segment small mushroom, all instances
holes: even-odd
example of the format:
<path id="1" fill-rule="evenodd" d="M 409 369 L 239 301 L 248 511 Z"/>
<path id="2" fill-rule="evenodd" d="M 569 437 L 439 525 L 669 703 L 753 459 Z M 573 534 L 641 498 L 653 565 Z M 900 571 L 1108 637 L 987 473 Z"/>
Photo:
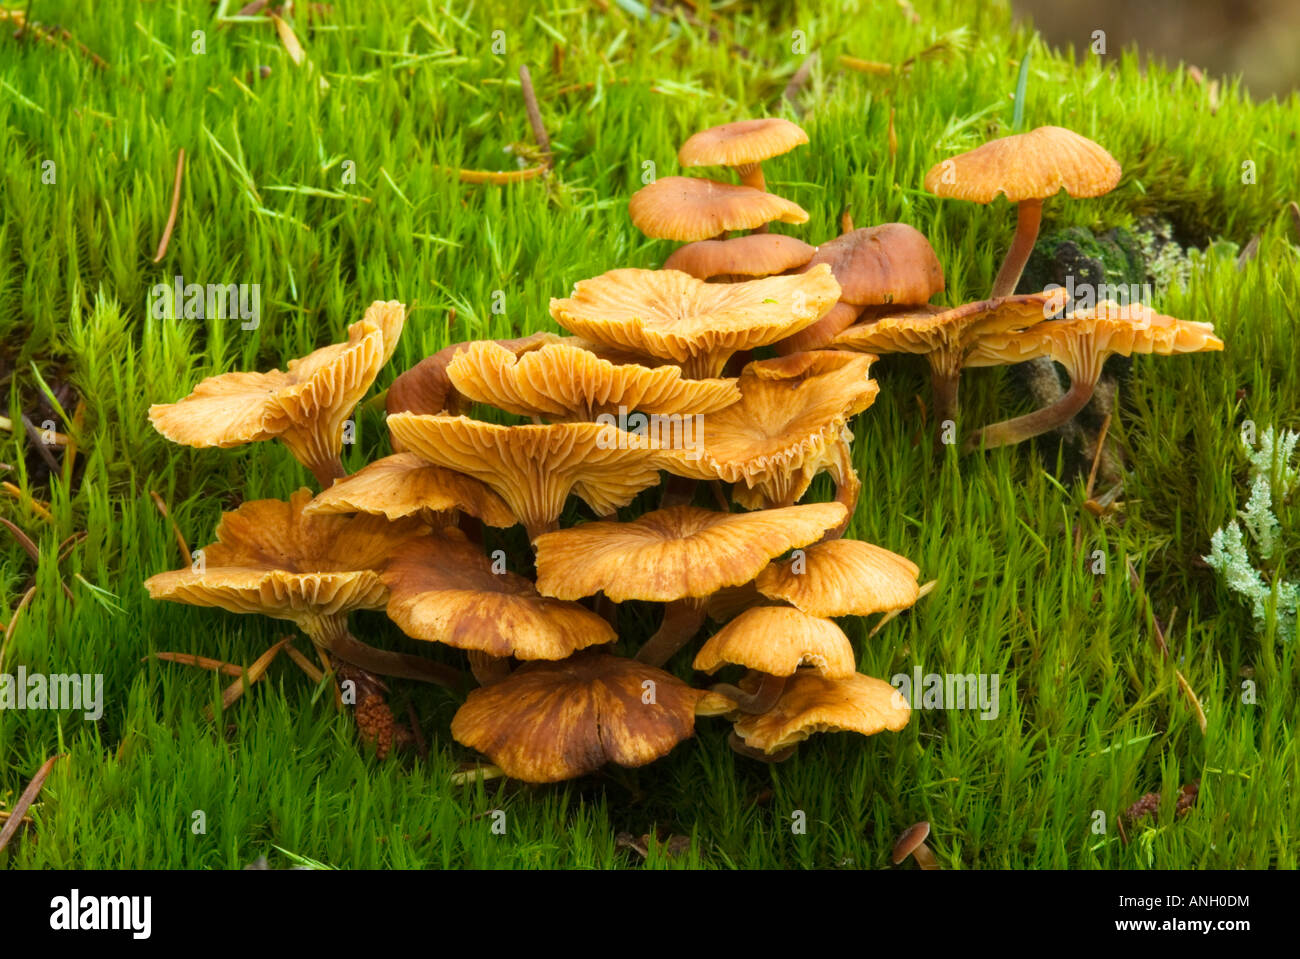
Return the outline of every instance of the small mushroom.
<path id="1" fill-rule="evenodd" d="M 749 187 L 690 177 L 668 176 L 659 178 L 636 192 L 629 202 L 628 210 L 633 224 L 648 237 L 683 242 L 699 241 L 718 237 L 730 231 L 755 229 L 773 221 L 798 224 L 807 222 L 809 215 L 804 209 L 789 200 Z"/>
<path id="2" fill-rule="evenodd" d="M 812 616 L 821 617 L 861 616 L 911 607 L 919 597 L 918 567 L 906 558 L 875 545 L 857 540 L 837 539 L 807 547 L 797 559 L 788 559 L 770 564 L 755 580 L 756 591 L 771 600 L 784 601 Z"/>
<path id="3" fill-rule="evenodd" d="M 909 855 L 914 857 L 921 870 L 936 870 L 941 867 L 925 842 L 930 833 L 930 823 L 921 821 L 908 828 L 899 838 L 893 848 L 891 859 L 894 865 L 899 865 L 905 861 Z"/>
<path id="4" fill-rule="evenodd" d="M 784 273 L 806 265 L 816 252 L 816 248 L 793 237 L 780 234 L 752 234 L 724 240 L 704 240 L 684 245 L 672 253 L 663 264 L 662 269 L 682 271 L 702 280 L 718 278 L 757 278 Z"/>
<path id="5" fill-rule="evenodd" d="M 733 168 L 739 176 L 743 185 L 762 191 L 767 190 L 761 162 L 783 154 L 809 142 L 806 132 L 794 123 L 781 118 L 763 118 L 731 122 L 704 130 L 689 137 L 678 151 L 678 159 L 683 167 L 722 166 Z"/>
<path id="6" fill-rule="evenodd" d="M 997 299 L 1014 293 L 1038 235 L 1043 201 L 1063 189 L 1074 198 L 1103 196 L 1118 184 L 1122 171 L 1118 162 L 1099 144 L 1063 127 L 1043 126 L 1026 133 L 999 138 L 935 165 L 926 173 L 925 186 L 932 194 L 987 204 L 1001 194 L 1017 206 L 1017 229 L 989 295 Z"/>

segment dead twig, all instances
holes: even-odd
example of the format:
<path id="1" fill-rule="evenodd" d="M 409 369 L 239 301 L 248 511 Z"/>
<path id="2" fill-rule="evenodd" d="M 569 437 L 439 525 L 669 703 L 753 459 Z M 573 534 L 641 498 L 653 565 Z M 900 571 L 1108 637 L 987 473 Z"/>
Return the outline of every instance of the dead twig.
<path id="1" fill-rule="evenodd" d="M 170 210 L 164 231 L 153 259 L 153 263 L 159 263 L 165 256 L 173 231 L 178 213 L 180 199 L 185 156 L 185 150 L 182 146 L 178 153 Z"/>
<path id="2" fill-rule="evenodd" d="M 186 566 L 192 566 L 193 562 L 192 554 L 178 525 L 171 515 L 165 502 L 156 491 L 151 490 L 150 495 L 156 507 L 163 517 L 170 523 L 183 559 Z"/>
<path id="3" fill-rule="evenodd" d="M 553 168 L 553 160 L 550 141 L 544 125 L 527 65 L 521 64 L 519 72 L 522 93 L 528 118 L 534 137 L 541 152 L 543 165 L 548 169 Z"/>
<path id="4" fill-rule="evenodd" d="M 797 98 L 808 80 L 819 56 L 819 51 L 815 51 L 807 55 L 787 84 L 782 93 L 782 99 L 789 103 L 797 114 L 803 112 L 799 109 Z"/>
<path id="5" fill-rule="evenodd" d="M 57 760 L 61 759 L 66 754 L 58 754 L 47 759 L 27 786 L 10 812 L 4 827 L 0 831 L 0 852 L 6 847 L 22 823 L 26 812 L 39 794 L 47 777 Z"/>

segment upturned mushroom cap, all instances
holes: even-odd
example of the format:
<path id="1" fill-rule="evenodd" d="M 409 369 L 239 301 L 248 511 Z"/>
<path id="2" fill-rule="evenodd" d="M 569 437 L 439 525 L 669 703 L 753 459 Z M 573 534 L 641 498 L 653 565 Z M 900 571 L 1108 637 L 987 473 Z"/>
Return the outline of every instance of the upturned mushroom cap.
<path id="1" fill-rule="evenodd" d="M 858 616 L 911 607 L 919 596 L 918 567 L 906 558 L 875 545 L 857 540 L 837 539 L 807 547 L 800 556 L 772 563 L 754 581 L 758 591 L 769 599 L 782 600 L 810 615 L 821 617 Z"/>
<path id="2" fill-rule="evenodd" d="M 496 491 L 533 536 L 558 520 L 570 491 L 579 496 L 600 515 L 607 515 L 630 502 L 639 492 L 659 482 L 659 459 L 648 437 L 593 423 L 554 424 L 545 426 L 499 426 L 463 417 L 433 416 L 404 413 L 388 416 L 389 429 L 405 446 L 428 462 L 475 477 Z"/>
<path id="3" fill-rule="evenodd" d="M 809 213 L 795 203 L 775 195 L 750 187 L 691 177 L 668 176 L 661 178 L 637 191 L 629 202 L 629 213 L 634 225 L 648 237 L 683 242 L 705 240 L 730 231 L 755 229 L 773 221 L 797 224 L 807 222 Z"/>
<path id="4" fill-rule="evenodd" d="M 280 438 L 299 461 L 309 468 L 323 484 L 339 473 L 338 458 L 342 445 L 344 423 L 394 349 L 403 324 L 404 308 L 397 302 L 375 302 L 362 320 L 349 326 L 347 342 L 323 347 L 300 359 L 290 360 L 284 373 L 276 369 L 266 373 L 234 372 L 211 377 L 199 383 L 189 395 L 176 403 L 152 405 L 149 414 L 154 427 L 171 441 L 198 448 L 227 448 L 271 438 Z"/>
<path id="5" fill-rule="evenodd" d="M 825 503 L 746 513 L 725 513 L 688 506 L 676 506 L 650 512 L 629 523 L 591 522 L 540 536 L 535 540 L 539 592 L 569 600 L 602 593 L 617 603 L 632 599 L 662 602 L 708 596 L 722 588 L 749 582 L 776 556 L 816 540 L 844 519 L 847 510 L 839 503 Z"/>
<path id="6" fill-rule="evenodd" d="M 1028 328 L 1042 322 L 1064 305 L 1064 292 L 1045 292 L 1015 295 L 1003 298 L 972 302 L 953 308 L 928 307 L 889 314 L 870 322 L 860 323 L 846 329 L 832 341 L 832 347 L 876 354 L 911 353 L 923 354 L 943 349 L 963 353 L 970 349 L 984 336 Z"/>
<path id="7" fill-rule="evenodd" d="M 1015 203 L 1030 199 L 1045 199 L 1064 189 L 1073 197 L 1093 197 L 1105 194 L 1117 185 L 1122 171 L 1118 162 L 1099 144 L 1065 128 L 1045 125 L 1029 132 L 995 139 L 972 150 L 936 164 L 925 175 L 925 189 L 938 196 L 962 199 L 984 204 L 990 203 L 1000 194 Z"/>
<path id="8" fill-rule="evenodd" d="M 682 271 L 702 280 L 720 276 L 738 276 L 761 277 L 782 273 L 806 265 L 816 252 L 816 248 L 796 238 L 780 234 L 766 233 L 748 235 L 722 240 L 704 240 L 687 244 L 677 249 L 665 261 L 661 269 Z"/>
<path id="9" fill-rule="evenodd" d="M 462 511 L 478 518 L 488 525 L 502 528 L 515 525 L 517 521 L 504 501 L 483 483 L 462 473 L 432 465 L 413 453 L 399 453 L 377 460 L 318 494 L 304 510 L 306 514 L 364 513 L 381 515 L 390 520 L 453 511 Z"/>
<path id="10" fill-rule="evenodd" d="M 1106 300 L 1093 309 L 1077 311 L 1064 319 L 1043 323 L 1019 332 L 981 338 L 967 360 L 967 366 L 984 366 L 1014 363 L 1045 356 L 1060 362 L 1074 378 L 1096 379 L 1107 356 L 1137 353 L 1169 354 L 1223 350 L 1224 344 L 1214 333 L 1211 324 L 1180 320 L 1160 314 L 1140 304 L 1121 305 Z"/>
<path id="11" fill-rule="evenodd" d="M 555 421 L 592 420 L 603 414 L 617 415 L 622 410 L 637 410 L 653 414 L 709 413 L 738 401 L 740 392 L 732 379 L 688 380 L 677 366 L 650 368 L 638 365 L 618 365 L 567 343 L 552 343 L 519 356 L 493 342 L 479 342 L 462 349 L 448 367 L 448 375 L 459 392 L 475 401 L 487 403 L 518 415 L 544 417 Z"/>
<path id="12" fill-rule="evenodd" d="M 760 606 L 746 610 L 725 626 L 702 646 L 693 662 L 693 668 L 711 674 L 728 664 L 738 665 L 776 676 L 793 676 L 801 665 L 812 666 L 831 679 L 848 679 L 856 674 L 856 659 L 851 643 L 841 628 L 831 620 L 812 616 L 790 607 Z"/>
<path id="13" fill-rule="evenodd" d="M 750 363 L 739 378 L 741 401 L 708 416 L 698 451 L 663 451 L 665 465 L 675 473 L 698 479 L 719 479 L 751 490 L 760 490 L 766 505 L 790 504 L 805 492 L 831 447 L 842 442 L 847 420 L 871 405 L 879 390 L 869 373 L 874 357 L 833 351 L 816 351 Z M 732 495 L 742 494 L 742 487 L 737 486 Z M 859 362 L 845 362 L 841 357 L 850 357 Z M 753 500 L 740 501 L 748 507 Z"/>
<path id="14" fill-rule="evenodd" d="M 458 530 L 450 528 L 409 543 L 396 552 L 382 578 L 389 589 L 387 615 L 410 637 L 483 652 L 498 658 L 513 656 L 523 660 L 561 660 L 584 648 L 613 641 L 617 635 L 605 619 L 580 605 L 540 596 L 530 580 L 509 571 L 495 572 L 491 561 Z"/>
<path id="15" fill-rule="evenodd" d="M 154 575 L 144 583 L 152 598 L 218 608 L 239 613 L 256 613 L 303 623 L 315 618 L 337 616 L 358 608 L 383 608 L 387 591 L 379 576 L 395 549 L 428 529 L 415 519 L 391 523 L 376 516 L 314 516 L 303 512 L 312 498 L 311 490 L 302 488 L 287 500 L 252 500 L 223 515 L 217 529 L 217 541 L 201 550 L 201 566 Z"/>
<path id="16" fill-rule="evenodd" d="M 800 670 L 790 679 L 775 706 L 766 713 L 744 717 L 735 724 L 735 729 L 746 745 L 772 755 L 817 733 L 849 731 L 869 736 L 886 730 L 897 731 L 905 727 L 910 716 L 910 707 L 897 689 L 882 680 L 856 673 L 848 679 L 828 679 L 815 670 Z"/>
<path id="17" fill-rule="evenodd" d="M 687 139 L 678 152 L 678 159 L 683 167 L 711 166 L 744 167 L 781 155 L 809 142 L 806 132 L 794 123 L 781 118 L 764 118 L 731 122 L 700 131 Z"/>
<path id="18" fill-rule="evenodd" d="M 561 326 L 581 336 L 635 352 L 673 360 L 694 378 L 716 377 L 734 352 L 771 344 L 819 320 L 839 299 L 839 286 L 825 265 L 801 275 L 773 277 L 731 284 L 706 283 L 680 271 L 620 269 L 577 283 L 573 298 L 551 299 L 550 313 Z"/>
<path id="19" fill-rule="evenodd" d="M 591 773 L 610 761 L 628 767 L 642 766 L 670 752 L 674 746 L 693 735 L 696 705 L 709 694 L 692 688 L 666 672 L 631 659 L 595 653 L 583 653 L 558 662 L 526 663 L 504 680 L 471 692 L 452 720 L 451 731 L 457 742 L 486 754 L 508 776 L 530 782 L 555 782 Z"/>
<path id="20" fill-rule="evenodd" d="M 828 264 L 841 288 L 841 301 L 860 306 L 892 304 L 923 304 L 944 288 L 944 275 L 936 254 L 924 235 L 907 224 L 889 223 L 881 225 L 853 230 L 821 245 L 803 268 L 805 272 L 820 264 Z"/>

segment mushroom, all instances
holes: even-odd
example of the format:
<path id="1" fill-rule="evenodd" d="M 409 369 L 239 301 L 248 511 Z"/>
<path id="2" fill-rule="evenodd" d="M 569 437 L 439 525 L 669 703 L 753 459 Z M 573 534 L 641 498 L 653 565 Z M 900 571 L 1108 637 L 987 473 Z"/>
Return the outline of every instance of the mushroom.
<path id="1" fill-rule="evenodd" d="M 749 582 L 776 556 L 814 541 L 845 518 L 846 510 L 840 504 L 828 503 L 735 514 L 681 505 L 653 511 L 629 523 L 591 522 L 537 537 L 534 543 L 537 560 L 537 588 L 542 594 L 564 599 L 576 599 L 601 593 L 616 603 L 636 599 L 668 604 L 662 626 L 638 653 L 638 660 L 661 666 L 697 632 L 705 618 L 704 601 L 720 589 Z"/>
<path id="2" fill-rule="evenodd" d="M 598 515 L 608 515 L 630 502 L 639 492 L 660 482 L 658 455 L 648 437 L 593 423 L 571 423 L 544 425 L 502 426 L 473 420 L 463 416 L 436 416 L 401 413 L 388 416 L 389 431 L 406 447 L 428 462 L 478 478 L 501 496 L 532 539 L 555 527 L 570 491 L 586 501 Z"/>
<path id="3" fill-rule="evenodd" d="M 527 662 L 504 680 L 471 692 L 452 720 L 451 731 L 455 740 L 488 756 L 507 776 L 533 783 L 556 782 L 588 774 L 609 762 L 628 767 L 642 766 L 668 753 L 673 747 L 694 734 L 695 707 L 709 696 L 669 674 L 632 659 L 588 652 L 564 660 Z"/>
<path id="4" fill-rule="evenodd" d="M 1030 327 L 1059 311 L 1064 304 L 1064 291 L 1046 292 L 973 302 L 954 308 L 926 307 L 898 312 L 849 327 L 833 339 L 831 347 L 874 354 L 917 353 L 924 355 L 930 365 L 936 424 L 955 419 L 958 411 L 959 376 L 968 356 L 983 335 Z"/>
<path id="5" fill-rule="evenodd" d="M 576 284 L 572 298 L 550 300 L 550 314 L 559 324 L 575 334 L 623 349 L 679 363 L 689 378 L 717 377 L 732 354 L 772 343 L 815 322 L 833 307 L 841 292 L 828 267 L 823 265 L 802 275 L 772 277 L 731 284 L 710 284 L 678 271 L 664 270 L 617 269 Z"/>
<path id="6" fill-rule="evenodd" d="M 559 660 L 587 647 L 612 642 L 617 634 L 602 617 L 578 604 L 541 596 L 530 580 L 509 571 L 495 572 L 492 561 L 453 527 L 408 543 L 396 551 L 381 579 L 389 589 L 387 615 L 408 635 L 417 639 L 438 642 L 471 652 L 471 668 L 483 685 L 505 677 L 508 657 L 523 660 Z"/>
<path id="7" fill-rule="evenodd" d="M 940 868 L 936 858 L 925 842 L 931 832 L 929 822 L 921 821 L 908 828 L 898 839 L 892 850 L 891 860 L 894 865 L 899 865 L 912 855 L 922 870 L 936 870 Z"/>
<path id="8" fill-rule="evenodd" d="M 704 240 L 684 245 L 673 252 L 663 263 L 662 269 L 682 271 L 702 280 L 724 277 L 756 278 L 784 273 L 806 265 L 816 252 L 816 248 L 793 237 L 779 234 L 758 233 L 724 240 Z"/>
<path id="9" fill-rule="evenodd" d="M 713 127 L 697 133 L 688 138 L 679 150 L 678 159 L 683 167 L 722 166 L 734 168 L 743 185 L 762 191 L 767 189 L 761 166 L 762 161 L 781 155 L 809 142 L 806 132 L 794 123 L 781 118 L 764 118 L 732 122 Z"/>
<path id="10" fill-rule="evenodd" d="M 1042 323 L 1024 331 L 983 338 L 967 360 L 967 366 L 1002 365 L 1046 356 L 1064 366 L 1071 380 L 1070 388 L 1059 401 L 1022 416 L 997 423 L 971 434 L 966 443 L 967 451 L 1016 443 L 1063 425 L 1088 404 L 1108 356 L 1141 353 L 1171 354 L 1223 350 L 1223 342 L 1214 335 L 1211 324 L 1179 320 L 1158 313 L 1140 304 L 1119 305 L 1105 300 L 1094 309 L 1079 311 L 1062 320 Z"/>
<path id="11" fill-rule="evenodd" d="M 632 410 L 663 415 L 712 412 L 737 401 L 740 394 L 733 380 L 686 380 L 678 366 L 650 368 L 638 365 L 619 365 L 563 342 L 549 344 L 520 356 L 492 342 L 470 344 L 452 360 L 446 371 L 460 394 L 522 416 L 544 417 L 553 421 L 587 421 Z"/>
<path id="12" fill-rule="evenodd" d="M 994 283 L 989 297 L 998 298 L 1013 294 L 1038 235 L 1043 201 L 1063 189 L 1074 198 L 1103 196 L 1117 185 L 1122 171 L 1118 162 L 1100 144 L 1062 127 L 1046 126 L 1024 133 L 999 138 L 933 166 L 925 176 L 925 189 L 938 196 L 964 199 L 983 204 L 991 203 L 1000 193 L 1017 206 L 1017 229 Z"/>
<path id="13" fill-rule="evenodd" d="M 789 200 L 750 187 L 723 183 L 701 178 L 666 176 L 636 191 L 629 202 L 628 209 L 633 224 L 648 237 L 683 242 L 699 241 L 719 237 L 730 231 L 755 229 L 775 220 L 786 223 L 798 224 L 807 222 L 809 215 L 804 209 Z"/>
<path id="14" fill-rule="evenodd" d="M 778 344 L 778 351 L 784 353 L 822 348 L 856 319 L 864 307 L 894 307 L 926 304 L 932 296 L 944 290 L 944 274 L 935 252 L 923 234 L 907 224 L 889 223 L 853 230 L 821 245 L 800 271 L 804 273 L 822 263 L 828 264 L 841 288 L 840 304 L 847 308 L 833 310 L 817 322 Z"/>
<path id="15" fill-rule="evenodd" d="M 905 727 L 910 715 L 910 707 L 899 691 L 885 681 L 857 673 L 846 679 L 829 679 L 815 669 L 800 669 L 787 682 L 784 690 L 774 706 L 764 713 L 746 716 L 736 721 L 734 729 L 744 745 L 768 757 L 778 755 L 817 732 L 851 731 L 868 736 L 887 730 L 898 731 Z"/>
<path id="16" fill-rule="evenodd" d="M 913 605 L 919 597 L 918 567 L 906 558 L 875 545 L 857 540 L 836 539 L 807 547 L 798 558 L 773 562 L 758 575 L 754 584 L 758 593 L 772 600 L 783 601 L 810 615 L 820 617 L 864 616 L 880 612 L 904 609 Z"/>
<path id="17" fill-rule="evenodd" d="M 831 679 L 849 679 L 856 674 L 856 657 L 847 635 L 832 620 L 809 615 L 791 607 L 759 606 L 743 612 L 706 641 L 695 658 L 692 668 L 711 674 L 728 664 L 742 666 L 754 671 L 749 681 L 757 686 L 752 693 L 728 684 L 717 684 L 711 689 L 736 701 L 740 711 L 749 714 L 759 714 L 773 708 L 789 680 L 802 665 L 812 666 Z"/>
<path id="18" fill-rule="evenodd" d="M 837 485 L 837 499 L 848 507 L 850 517 L 860 485 L 851 463 L 846 426 L 848 419 L 870 406 L 879 391 L 876 382 L 868 376 L 873 356 L 820 350 L 750 363 L 739 378 L 741 401 L 709 415 L 700 449 L 690 451 L 664 450 L 662 454 L 666 468 L 679 475 L 697 479 L 717 479 L 733 484 L 732 495 L 742 507 L 754 509 L 792 505 L 804 494 L 819 471 L 830 469 Z"/>
<path id="19" fill-rule="evenodd" d="M 309 514 L 304 511 L 313 494 L 303 487 L 287 500 L 254 500 L 224 514 L 217 528 L 217 542 L 202 548 L 202 562 L 185 569 L 155 575 L 144 583 L 152 598 L 243 613 L 257 613 L 294 622 L 320 650 L 368 672 L 453 686 L 459 685 L 459 672 L 417 656 L 376 649 L 358 640 L 348 631 L 347 614 L 353 609 L 383 609 L 387 592 L 380 575 L 394 550 L 427 532 L 427 526 L 413 519 L 390 522 L 375 516 L 351 517 Z"/>
<path id="20" fill-rule="evenodd" d="M 278 437 L 324 488 L 346 473 L 340 460 L 345 422 L 394 350 L 406 316 L 401 303 L 377 301 L 370 306 L 362 320 L 349 326 L 347 342 L 323 347 L 303 358 L 289 361 L 287 372 L 233 372 L 211 377 L 199 383 L 189 395 L 176 403 L 152 405 L 148 414 L 154 427 L 171 441 L 198 448 L 227 448 Z"/>
<path id="21" fill-rule="evenodd" d="M 482 482 L 464 474 L 429 464 L 414 453 L 395 454 L 375 461 L 316 496 L 304 510 L 307 515 L 325 514 L 370 513 L 394 520 L 416 515 L 434 527 L 450 525 L 457 511 L 465 512 L 491 526 L 501 528 L 513 526 L 518 521 L 503 500 Z"/>

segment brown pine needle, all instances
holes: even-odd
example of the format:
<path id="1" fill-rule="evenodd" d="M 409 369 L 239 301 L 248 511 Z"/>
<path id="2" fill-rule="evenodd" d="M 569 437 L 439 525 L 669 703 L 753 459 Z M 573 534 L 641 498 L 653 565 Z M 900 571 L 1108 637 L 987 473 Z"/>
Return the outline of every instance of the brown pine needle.
<path id="1" fill-rule="evenodd" d="M 892 64 L 866 60 L 846 55 L 840 55 L 838 61 L 841 66 L 859 72 L 877 75 L 891 75 L 895 69 Z"/>
<path id="2" fill-rule="evenodd" d="M 22 823 L 26 812 L 39 794 L 47 777 L 54 765 L 65 754 L 59 754 L 48 758 L 25 789 L 12 809 L 4 826 L 0 831 L 0 852 L 5 848 Z"/>
<path id="3" fill-rule="evenodd" d="M 71 444 L 71 440 L 68 435 L 54 431 L 49 431 L 48 439 L 53 445 L 64 446 Z M 13 422 L 7 417 L 0 416 L 0 428 L 11 432 L 13 428 Z M 39 431 L 43 433 L 46 431 Z"/>
<path id="4" fill-rule="evenodd" d="M 319 684 L 325 677 L 325 673 L 309 661 L 306 656 L 291 643 L 284 648 L 286 653 L 292 661 L 300 667 L 313 683 Z"/>
<path id="5" fill-rule="evenodd" d="M 193 654 L 170 652 L 156 652 L 139 660 L 143 663 L 151 658 L 167 662 L 171 662 L 220 672 L 233 677 L 240 677 L 245 672 L 241 666 Z"/>
<path id="6" fill-rule="evenodd" d="M 256 660 L 248 669 L 246 674 L 232 683 L 223 691 L 221 708 L 225 710 L 231 706 L 257 681 L 261 678 L 279 653 L 291 640 L 286 638 L 273 645 Z M 213 718 L 211 708 L 207 705 L 204 709 L 205 715 L 209 720 Z"/>
<path id="7" fill-rule="evenodd" d="M 521 64 L 519 72 L 522 93 L 529 122 L 535 139 L 543 157 L 543 165 L 548 169 L 553 166 L 553 160 L 550 141 L 544 125 L 527 65 Z"/>
<path id="8" fill-rule="evenodd" d="M 170 522 L 183 559 L 186 566 L 192 566 L 193 561 L 192 556 L 184 537 L 178 525 L 172 517 L 162 497 L 155 491 L 151 490 L 150 494 L 161 515 Z"/>
<path id="9" fill-rule="evenodd" d="M 537 178 L 545 173 L 547 168 L 544 164 L 534 167 L 516 171 L 499 172 L 491 171 L 481 171 L 451 168 L 441 168 L 448 172 L 453 173 L 463 182 L 474 184 L 488 183 L 493 184 L 505 184 L 525 181 Z"/>
<path id="10" fill-rule="evenodd" d="M 2 675 L 6 652 L 10 641 L 22 613 L 28 605 L 34 595 L 36 587 L 32 586 L 24 593 L 4 630 L 3 638 L 0 642 L 0 675 Z"/>
<path id="11" fill-rule="evenodd" d="M 32 510 L 48 522 L 53 522 L 53 517 L 46 504 L 32 497 L 26 496 L 21 489 L 11 482 L 3 480 L 0 484 L 0 489 L 17 501 L 27 503 Z"/>
<path id="12" fill-rule="evenodd" d="M 178 152 L 171 204 L 168 218 L 156 253 L 153 259 L 153 263 L 159 263 L 164 258 L 172 235 L 179 209 L 185 154 L 185 150 L 182 146 Z"/>
<path id="13" fill-rule="evenodd" d="M 39 563 L 40 558 L 39 549 L 29 536 L 7 518 L 0 517 L 0 524 L 4 525 L 15 538 L 34 563 Z"/>
<path id="14" fill-rule="evenodd" d="M 302 66 L 306 59 L 305 52 L 290 25 L 275 13 L 271 13 L 270 18 L 274 24 L 280 40 L 291 59 L 296 66 Z"/>
<path id="15" fill-rule="evenodd" d="M 1091 501 L 1099 465 L 1101 459 L 1108 430 L 1111 420 L 1111 414 L 1107 413 L 1103 421 L 1098 435 L 1097 448 L 1092 463 L 1086 487 L 1085 498 Z"/>

